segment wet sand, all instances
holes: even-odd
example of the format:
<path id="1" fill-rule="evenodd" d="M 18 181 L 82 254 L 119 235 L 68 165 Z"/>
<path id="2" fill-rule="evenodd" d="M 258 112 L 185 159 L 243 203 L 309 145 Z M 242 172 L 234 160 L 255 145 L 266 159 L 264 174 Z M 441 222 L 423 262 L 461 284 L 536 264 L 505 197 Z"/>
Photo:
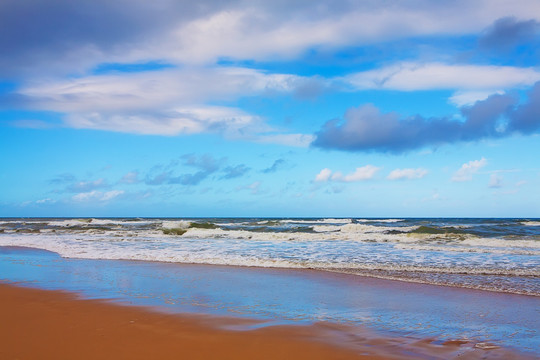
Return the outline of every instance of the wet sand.
<path id="1" fill-rule="evenodd" d="M 189 359 L 269 359 L 290 358 L 335 359 L 375 358 L 372 349 L 367 355 L 362 356 L 353 351 L 310 340 L 313 330 L 308 328 L 296 329 L 288 327 L 271 327 L 248 331 L 227 331 L 205 325 L 204 321 L 186 316 L 162 314 L 135 307 L 127 307 L 94 300 L 81 300 L 67 293 L 16 287 L 2 284 L 0 288 L 0 344 L 0 359 L 176 359 L 180 358 Z"/>
<path id="2" fill-rule="evenodd" d="M 2 321 L 0 328 L 0 359 L 176 359 L 180 358 L 195 359 L 430 359 L 477 359 L 486 358 L 503 359 L 526 358 L 501 349 L 487 350 L 461 348 L 467 344 L 459 341 L 433 345 L 432 339 L 417 340 L 376 337 L 366 332 L 349 341 L 348 346 L 332 344 L 323 338 L 328 330 L 324 325 L 300 326 L 272 326 L 249 330 L 225 330 L 222 326 L 245 325 L 246 321 L 241 320 L 158 313 L 145 308 L 119 305 L 99 300 L 83 300 L 70 293 L 21 287 L 0 283 L 0 317 Z"/>
<path id="3" fill-rule="evenodd" d="M 349 275 L 280 269 L 261 269 L 119 261 L 63 259 L 54 254 L 33 249 L 0 248 L 0 359 L 144 358 L 267 359 L 295 358 L 302 359 L 351 359 L 355 358 L 420 359 L 510 359 L 533 358 L 536 353 L 522 354 L 502 346 L 500 336 L 492 349 L 490 337 L 467 338 L 462 335 L 470 328 L 503 329 L 510 345 L 518 344 L 518 330 L 522 337 L 521 343 L 534 345 L 537 326 L 537 298 L 372 279 Z M 325 313 L 338 322 L 323 321 Z M 444 337 L 428 335 L 446 333 Z"/>

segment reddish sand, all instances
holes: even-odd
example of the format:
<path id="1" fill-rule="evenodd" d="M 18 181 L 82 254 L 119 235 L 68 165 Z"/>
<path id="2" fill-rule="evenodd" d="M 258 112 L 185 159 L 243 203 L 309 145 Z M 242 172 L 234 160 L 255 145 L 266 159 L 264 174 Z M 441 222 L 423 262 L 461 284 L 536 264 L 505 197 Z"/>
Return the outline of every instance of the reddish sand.
<path id="1" fill-rule="evenodd" d="M 0 285 L 0 359 L 217 359 L 284 359 L 289 358 L 332 359 L 383 358 L 374 356 L 373 351 L 362 356 L 353 351 L 310 340 L 309 327 L 268 327 L 255 330 L 243 331 L 222 330 L 211 327 L 202 320 L 193 317 L 162 314 L 135 307 L 123 306 L 92 300 L 81 300 L 67 293 L 16 287 L 8 285 Z"/>
<path id="2" fill-rule="evenodd" d="M 98 300 L 83 300 L 70 293 L 34 289 L 4 284 L 0 284 L 0 359 L 220 359 L 429 359 L 480 359 L 489 358 L 502 359 L 527 358 L 502 349 L 486 350 L 473 349 L 472 344 L 458 340 L 436 345 L 429 339 L 387 338 L 363 330 L 343 336 L 340 346 L 335 345 L 335 334 L 332 343 L 324 336 L 333 333 L 339 333 L 339 326 L 320 324 L 309 326 L 269 326 L 245 331 L 248 321 L 244 320 L 164 314 L 137 307 L 120 305 Z M 241 327 L 245 330 L 225 330 L 224 325 Z"/>

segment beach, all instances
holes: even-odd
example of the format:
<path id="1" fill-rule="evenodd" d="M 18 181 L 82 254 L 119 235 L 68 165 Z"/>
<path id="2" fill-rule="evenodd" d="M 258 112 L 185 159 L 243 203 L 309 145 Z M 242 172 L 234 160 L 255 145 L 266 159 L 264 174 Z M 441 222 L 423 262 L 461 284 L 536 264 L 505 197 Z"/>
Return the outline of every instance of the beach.
<path id="1" fill-rule="evenodd" d="M 7 358 L 122 358 L 177 358 L 180 353 L 189 358 L 319 358 L 323 359 L 374 358 L 404 359 L 415 358 L 439 359 L 460 358 L 526 359 L 536 357 L 539 299 L 536 297 L 404 282 L 313 270 L 281 269 L 114 260 L 65 259 L 52 252 L 29 248 L 0 247 L 0 256 L 2 325 L 2 355 Z"/>
<path id="2" fill-rule="evenodd" d="M 100 301 L 80 300 L 72 294 L 55 291 L 46 291 L 5 285 L 0 285 L 0 314 L 2 321 L 0 328 L 1 344 L 0 359 L 176 359 L 180 358 L 199 359 L 274 359 L 283 358 L 338 359 L 375 358 L 376 351 L 370 350 L 365 357 L 353 351 L 311 340 L 316 336 L 316 330 L 275 327 L 249 331 L 230 331 L 218 329 L 215 320 L 211 326 L 207 323 L 211 320 L 152 312 L 139 308 L 114 305 Z"/>
<path id="3" fill-rule="evenodd" d="M 254 322 L 241 319 L 161 313 L 149 308 L 126 306 L 100 300 L 84 300 L 72 293 L 0 284 L 0 315 L 2 319 L 0 356 L 4 359 L 93 359 L 98 358 L 131 359 L 146 359 L 150 358 L 169 359 L 185 358 L 194 359 L 283 359 L 287 358 L 304 359 L 407 359 L 414 358 L 437 359 L 459 358 L 468 359 L 530 359 L 534 357 L 506 350 L 494 345 L 481 343 L 476 349 L 468 340 L 460 339 L 438 343 L 432 338 L 425 339 L 384 337 L 366 330 L 355 329 L 354 335 L 344 336 L 345 330 L 330 324 L 253 327 Z"/>

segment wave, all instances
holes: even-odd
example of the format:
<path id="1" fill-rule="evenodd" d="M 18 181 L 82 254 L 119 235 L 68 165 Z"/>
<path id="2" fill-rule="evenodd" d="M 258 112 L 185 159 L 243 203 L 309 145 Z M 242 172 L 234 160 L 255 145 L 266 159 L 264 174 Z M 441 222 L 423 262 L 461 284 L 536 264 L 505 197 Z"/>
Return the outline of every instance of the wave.
<path id="1" fill-rule="evenodd" d="M 432 234 L 430 235 L 439 234 L 463 234 L 466 232 L 462 230 L 454 227 L 444 227 L 426 226 L 422 225 L 411 231 L 410 232 L 410 233 L 415 234 Z"/>
<path id="2" fill-rule="evenodd" d="M 179 248 L 159 246 L 150 246 L 144 242 L 133 241 L 132 239 L 115 239 L 104 242 L 101 237 L 87 238 L 82 241 L 78 238 L 63 239 L 55 235 L 14 235 L 0 237 L 0 246 L 19 246 L 37 248 L 54 252 L 69 258 L 108 259 L 139 260 L 167 262 L 213 264 L 264 267 L 281 267 L 306 268 L 326 270 L 385 270 L 415 272 L 429 272 L 433 273 L 520 276 L 533 276 L 540 277 L 540 268 L 536 267 L 526 268 L 518 268 L 519 264 L 514 264 L 509 267 L 491 267 L 456 265 L 449 266 L 442 264 L 438 266 L 432 265 L 390 263 L 382 262 L 360 263 L 343 260 L 334 260 L 321 258 L 315 254 L 311 254 L 312 258 L 300 257 L 294 258 L 290 256 L 286 259 L 274 258 L 264 252 L 250 253 L 232 252 L 226 248 L 195 251 L 191 248 Z M 113 245 L 120 242 L 130 243 L 131 247 Z"/>
<path id="3" fill-rule="evenodd" d="M 368 222 L 387 223 L 393 223 L 402 222 L 406 220 L 404 219 L 354 219 L 354 222 Z"/>
<path id="4" fill-rule="evenodd" d="M 530 293 L 532 277 L 540 289 L 540 241 L 526 238 L 485 238 L 460 232 L 444 226 L 420 227 L 425 225 L 404 226 L 378 225 L 364 223 L 326 224 L 288 224 L 263 223 L 253 227 L 260 220 L 249 222 L 251 227 L 243 227 L 234 222 L 211 221 L 171 220 L 158 219 L 146 221 L 141 228 L 129 226 L 108 225 L 91 221 L 72 220 L 59 220 L 62 225 L 48 228 L 14 228 L 5 230 L 0 236 L 0 246 L 27 246 L 52 251 L 69 258 L 131 260 L 264 267 L 301 268 L 343 272 L 405 280 L 458 283 L 465 284 L 469 276 L 491 277 L 492 285 L 487 281 L 482 286 L 495 288 L 499 280 L 494 277 L 511 277 L 519 280 L 511 280 L 507 288 Z M 239 228 L 226 228 L 235 224 Z M 449 276 L 457 278 L 448 280 Z"/>
<path id="5" fill-rule="evenodd" d="M 540 226 L 540 221 L 522 221 L 521 224 L 527 226 Z"/>
<path id="6" fill-rule="evenodd" d="M 540 247 L 528 246 L 502 247 L 498 248 L 491 246 L 485 246 L 481 247 L 477 246 L 447 246 L 439 244 L 440 245 L 427 245 L 421 244 L 409 243 L 407 244 L 396 244 L 396 248 L 405 250 L 428 251 L 432 252 L 435 251 L 471 253 L 497 254 L 520 255 L 527 255 L 540 256 Z"/>
<path id="7" fill-rule="evenodd" d="M 53 235 L 15 235 L 0 237 L 0 246 L 12 245 L 38 248 L 57 253 L 67 258 L 121 260 L 151 261 L 177 263 L 276 268 L 311 269 L 382 278 L 387 279 L 450 286 L 473 288 L 494 291 L 540 296 L 540 268 L 536 267 L 527 268 L 511 267 L 496 268 L 483 266 L 436 266 L 424 264 L 374 263 L 362 263 L 319 261 L 316 256 L 313 260 L 306 259 L 278 258 L 266 256 L 265 253 L 250 253 L 242 255 L 234 251 L 210 251 L 206 250 L 194 251 L 172 249 L 164 243 L 157 247 L 152 241 L 150 246 L 121 238 L 114 241 L 130 245 L 106 246 L 101 244 L 93 246 L 86 241 L 72 239 L 68 241 Z M 97 237 L 91 241 L 98 243 L 101 237 Z"/>
<path id="8" fill-rule="evenodd" d="M 346 224 L 351 223 L 353 220 L 349 218 L 327 218 L 323 219 L 282 219 L 278 221 L 281 223 L 287 223 L 308 224 Z"/>

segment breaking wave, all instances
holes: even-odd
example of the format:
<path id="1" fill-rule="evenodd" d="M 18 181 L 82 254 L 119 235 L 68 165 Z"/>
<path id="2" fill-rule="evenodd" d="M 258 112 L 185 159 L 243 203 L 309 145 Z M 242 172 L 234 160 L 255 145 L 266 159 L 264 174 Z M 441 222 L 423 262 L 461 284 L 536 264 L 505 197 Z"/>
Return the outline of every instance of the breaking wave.
<path id="1" fill-rule="evenodd" d="M 24 246 L 44 249 L 72 258 L 112 259 L 266 267 L 307 268 L 410 281 L 478 288 L 494 291 L 503 291 L 540 296 L 540 226 L 540 221 L 513 219 L 265 219 L 202 219 L 155 219 L 127 218 L 105 219 L 82 218 L 78 219 L 1 219 L 0 224 L 0 246 Z"/>

